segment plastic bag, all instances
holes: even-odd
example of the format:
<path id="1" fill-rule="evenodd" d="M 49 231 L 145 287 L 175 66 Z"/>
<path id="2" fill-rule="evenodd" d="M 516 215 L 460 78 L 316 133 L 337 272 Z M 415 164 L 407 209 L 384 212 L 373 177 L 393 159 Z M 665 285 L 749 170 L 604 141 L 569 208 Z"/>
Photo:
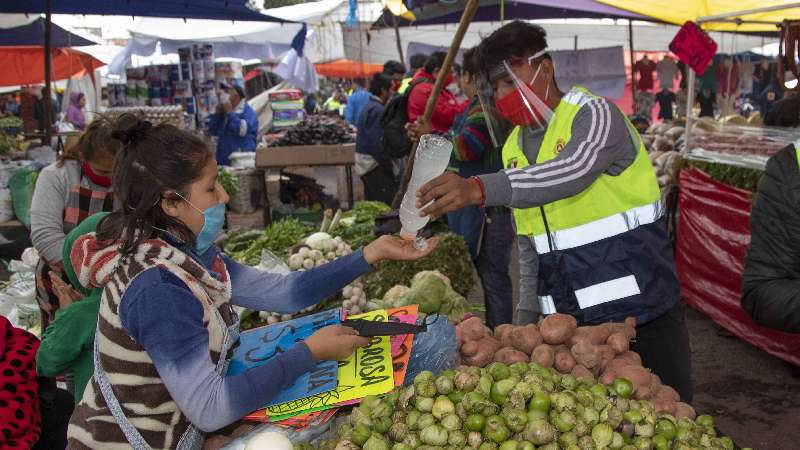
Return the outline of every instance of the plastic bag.
<path id="1" fill-rule="evenodd" d="M 14 212 L 19 221 L 28 228 L 30 228 L 30 211 L 31 203 L 38 175 L 38 172 L 27 167 L 23 167 L 16 170 L 9 181 L 9 187 L 12 199 Z"/>
<path id="2" fill-rule="evenodd" d="M 289 267 L 285 264 L 281 258 L 268 250 L 262 250 L 261 260 L 259 264 L 256 268 L 262 271 L 269 273 L 281 275 L 288 275 L 291 271 Z"/>
<path id="3" fill-rule="evenodd" d="M 321 437 L 327 436 L 335 420 L 330 420 L 321 424 L 309 426 L 299 431 L 294 429 L 276 425 L 271 423 L 266 423 L 258 425 L 244 436 L 234 440 L 220 450 L 244 450 L 248 442 L 256 436 L 262 433 L 269 432 L 277 433 L 286 436 L 293 444 L 306 443 L 314 441 Z"/>
<path id="4" fill-rule="evenodd" d="M 426 370 L 436 373 L 455 368 L 459 365 L 460 359 L 455 328 L 446 316 L 428 315 L 425 320 L 428 324 L 427 331 L 417 334 L 414 339 L 404 385 L 411 385 L 415 377 L 421 372 Z"/>

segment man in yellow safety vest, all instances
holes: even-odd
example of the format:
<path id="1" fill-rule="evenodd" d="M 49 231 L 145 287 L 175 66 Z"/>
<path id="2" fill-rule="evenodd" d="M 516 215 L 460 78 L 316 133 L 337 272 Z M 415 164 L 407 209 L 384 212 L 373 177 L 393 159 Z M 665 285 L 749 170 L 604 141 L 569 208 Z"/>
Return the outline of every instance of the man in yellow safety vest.
<path id="1" fill-rule="evenodd" d="M 637 339 L 633 346 L 648 367 L 679 392 L 685 401 L 691 401 L 690 352 L 672 249 L 666 233 L 665 218 L 655 174 L 638 132 L 615 105 L 578 85 L 563 94 L 555 81 L 555 66 L 546 51 L 546 35 L 542 27 L 515 21 L 495 31 L 479 45 L 485 84 L 481 91 L 483 107 L 515 126 L 502 147 L 503 171 L 466 179 L 447 172 L 418 190 L 418 205 L 434 202 L 422 212 L 436 216 L 471 205 L 512 207 L 520 252 L 521 288 L 517 313 L 522 322 L 535 321 L 540 314 L 563 313 L 573 315 L 581 325 L 623 320 L 631 316 L 637 319 Z"/>

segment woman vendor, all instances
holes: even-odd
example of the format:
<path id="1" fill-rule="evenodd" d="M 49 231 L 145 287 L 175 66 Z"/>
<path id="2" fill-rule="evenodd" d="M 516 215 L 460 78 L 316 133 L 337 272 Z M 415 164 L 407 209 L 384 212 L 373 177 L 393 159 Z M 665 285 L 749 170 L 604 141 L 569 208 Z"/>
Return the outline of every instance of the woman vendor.
<path id="1" fill-rule="evenodd" d="M 435 246 L 435 240 L 425 252 L 416 250 L 407 242 L 384 236 L 352 254 L 311 270 L 283 275 L 265 273 L 233 262 L 213 244 L 221 232 L 225 216 L 225 204 L 229 198 L 217 180 L 217 166 L 212 151 L 200 138 L 169 125 L 152 126 L 143 121 L 114 133 L 125 143 L 114 168 L 114 191 L 122 207 L 100 222 L 97 233 L 83 236 L 76 242 L 71 257 L 82 285 L 104 286 L 97 325 L 94 375 L 72 417 L 68 433 L 70 450 L 93 448 L 201 448 L 204 433 L 221 429 L 264 405 L 319 361 L 344 359 L 369 342 L 349 328 L 338 326 L 324 327 L 303 342 L 299 342 L 258 367 L 236 376 L 224 376 L 240 327 L 231 305 L 289 314 L 315 304 L 344 287 L 381 260 L 414 260 L 427 255 Z"/>
<path id="2" fill-rule="evenodd" d="M 103 211 L 111 211 L 115 205 L 111 181 L 114 159 L 120 147 L 120 142 L 111 136 L 112 124 L 107 118 L 100 117 L 89 125 L 76 144 L 59 157 L 58 161 L 44 168 L 38 176 L 30 210 L 31 222 L 31 241 L 41 257 L 36 275 L 37 299 L 41 308 L 44 328 L 52 320 L 59 305 L 53 290 L 49 272 L 54 270 L 60 277 L 63 273 L 62 253 L 66 234 L 92 214 Z M 129 123 L 134 117 L 125 115 L 118 120 Z"/>

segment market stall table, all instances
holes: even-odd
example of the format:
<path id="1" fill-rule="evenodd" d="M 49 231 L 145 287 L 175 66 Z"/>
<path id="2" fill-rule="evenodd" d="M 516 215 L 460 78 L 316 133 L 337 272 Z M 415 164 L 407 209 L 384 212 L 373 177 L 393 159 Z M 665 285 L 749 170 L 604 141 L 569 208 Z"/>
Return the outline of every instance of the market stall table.
<path id="1" fill-rule="evenodd" d="M 319 167 L 332 166 L 344 166 L 347 180 L 347 193 L 348 205 L 352 206 L 354 202 L 354 194 L 352 170 L 355 163 L 355 143 L 346 144 L 301 146 L 271 147 L 259 147 L 256 151 L 256 169 L 276 169 L 281 170 L 292 167 L 313 166 Z M 266 201 L 264 212 L 265 223 L 270 223 L 270 210 L 268 201 Z M 267 200 L 267 190 L 265 186 L 264 195 Z"/>

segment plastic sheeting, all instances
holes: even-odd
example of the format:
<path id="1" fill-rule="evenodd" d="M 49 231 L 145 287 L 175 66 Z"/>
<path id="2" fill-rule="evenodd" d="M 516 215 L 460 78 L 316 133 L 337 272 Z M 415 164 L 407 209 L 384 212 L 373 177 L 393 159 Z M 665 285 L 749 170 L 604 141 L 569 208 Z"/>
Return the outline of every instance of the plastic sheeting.
<path id="1" fill-rule="evenodd" d="M 683 298 L 688 304 L 704 313 L 717 323 L 742 339 L 781 359 L 800 366 L 800 336 L 761 327 L 755 324 L 740 305 L 744 259 L 750 239 L 750 217 L 752 193 L 713 180 L 705 173 L 696 169 L 682 170 L 680 177 L 679 216 L 676 262 Z"/>

